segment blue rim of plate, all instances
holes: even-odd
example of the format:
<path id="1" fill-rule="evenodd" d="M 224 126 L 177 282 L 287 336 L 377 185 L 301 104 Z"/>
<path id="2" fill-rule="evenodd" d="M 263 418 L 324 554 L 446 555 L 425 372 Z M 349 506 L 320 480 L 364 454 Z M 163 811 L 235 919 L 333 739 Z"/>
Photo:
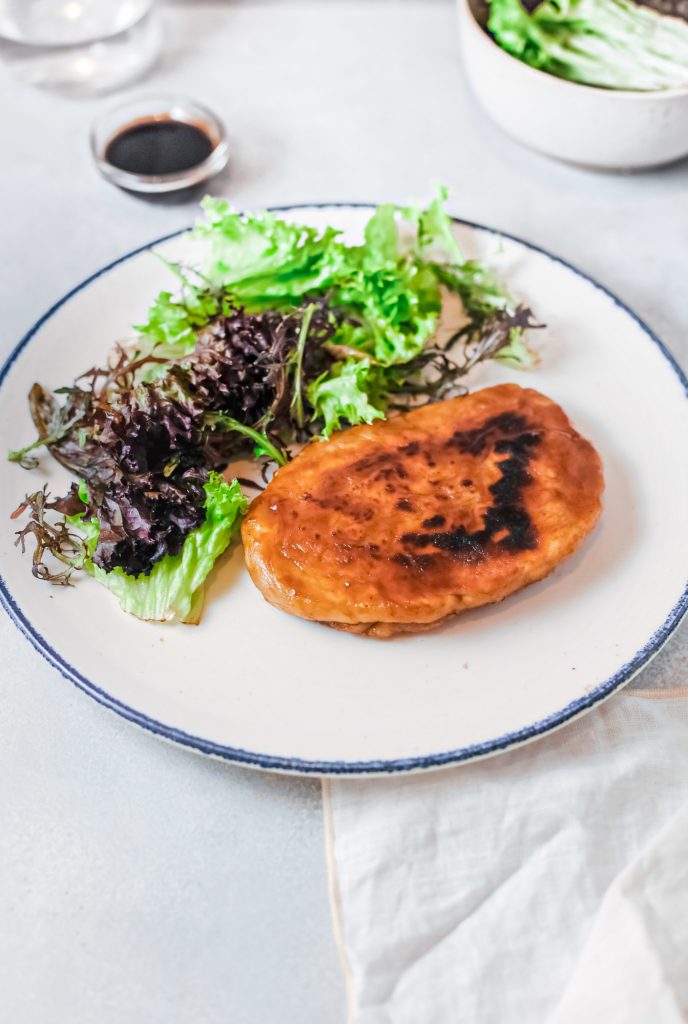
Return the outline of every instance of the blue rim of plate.
<path id="1" fill-rule="evenodd" d="M 563 725 L 607 698 L 639 672 L 663 646 L 688 611 L 688 580 L 681 596 L 672 608 L 664 621 L 629 661 L 588 693 L 550 715 L 523 728 L 484 742 L 430 755 L 386 760 L 350 761 L 316 761 L 264 754 L 209 741 L 158 721 L 117 700 L 86 677 L 60 655 L 33 625 L 11 595 L 4 579 L 0 574 L 0 603 L 19 630 L 37 651 L 66 678 L 103 706 L 129 721 L 160 737 L 202 753 L 244 766 L 294 774 L 335 775 L 387 774 L 445 767 L 498 753 L 537 738 Z M 679 380 L 688 399 L 688 378 L 664 343 L 638 315 L 604 285 L 568 262 L 545 249 L 516 236 L 481 224 L 454 217 L 454 223 L 513 241 L 560 264 L 604 293 L 614 304 L 639 325 L 650 341 L 657 346 Z M 72 289 L 54 304 L 20 340 L 0 370 L 0 390 L 16 359 L 44 324 L 66 303 L 94 281 L 122 263 L 153 247 L 185 233 L 189 229 L 181 229 L 131 251 L 98 270 Z M 281 213 L 301 209 L 350 208 L 374 208 L 373 203 L 303 203 L 269 208 L 270 212 Z"/>

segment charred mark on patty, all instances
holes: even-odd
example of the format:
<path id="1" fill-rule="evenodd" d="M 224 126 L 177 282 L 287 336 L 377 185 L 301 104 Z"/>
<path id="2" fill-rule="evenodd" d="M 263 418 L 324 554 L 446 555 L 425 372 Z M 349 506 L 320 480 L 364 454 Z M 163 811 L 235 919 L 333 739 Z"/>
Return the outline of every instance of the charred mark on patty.
<path id="1" fill-rule="evenodd" d="M 482 426 L 468 430 L 456 430 L 447 444 L 457 447 L 462 453 L 477 456 L 481 455 L 486 448 L 490 447 L 497 441 L 505 435 L 510 436 L 520 434 L 528 429 L 527 421 L 523 416 L 515 412 L 504 412 L 488 419 Z"/>
<path id="2" fill-rule="evenodd" d="M 394 449 L 376 449 L 351 463 L 345 474 L 362 477 L 369 483 L 380 485 L 386 494 L 393 495 L 406 488 L 411 466 L 405 468 L 404 461 L 422 459 L 429 465 L 442 450 L 453 449 L 480 460 L 492 453 L 500 457 L 497 462 L 500 477 L 488 488 L 493 501 L 483 513 L 481 528 L 472 531 L 463 525 L 446 528 L 450 515 L 447 511 L 430 515 L 422 521 L 420 531 L 402 533 L 399 541 L 408 550 L 391 555 L 392 561 L 410 570 L 425 571 L 438 568 L 442 555 L 471 564 L 481 561 L 500 550 L 515 552 L 531 550 L 537 546 L 537 532 L 523 501 L 523 492 L 532 479 L 528 470 L 530 459 L 541 438 L 523 415 L 514 411 L 506 411 L 487 419 L 478 427 L 455 431 L 446 439 L 434 438 L 400 444 Z M 370 522 L 374 516 L 374 506 L 365 502 L 354 502 L 335 486 L 333 490 L 325 489 L 325 497 L 304 494 L 305 501 L 313 502 L 321 508 L 344 514 L 354 523 Z M 435 500 L 452 500 L 443 490 L 445 481 L 433 478 L 426 482 L 433 489 Z M 417 506 L 403 494 L 393 503 L 399 511 L 413 513 Z M 474 479 L 462 476 L 460 483 L 463 488 L 474 488 Z M 436 553 L 418 553 L 423 548 L 434 548 Z"/>
<path id="3" fill-rule="evenodd" d="M 532 480 L 528 467 L 533 450 L 540 442 L 540 435 L 529 428 L 525 418 L 516 413 L 506 412 L 489 419 L 480 427 L 465 431 L 455 431 L 448 444 L 459 448 L 460 452 L 479 457 L 488 448 L 507 456 L 497 463 L 501 476 L 488 488 L 495 501 L 484 513 L 482 529 L 471 532 L 462 525 L 450 530 L 437 532 L 409 532 L 402 535 L 401 542 L 416 548 L 433 547 L 467 562 L 479 561 L 487 557 L 489 545 L 515 552 L 534 549 L 537 545 L 537 533 L 523 501 L 523 491 Z M 425 531 L 444 525 L 445 518 L 440 515 L 425 520 L 422 525 Z M 471 481 L 463 481 L 464 486 L 468 486 Z"/>
<path id="4" fill-rule="evenodd" d="M 326 497 L 321 497 L 305 491 L 301 498 L 303 502 L 314 505 L 323 510 L 344 514 L 355 522 L 370 522 L 374 517 L 374 508 L 369 504 L 365 502 L 352 503 L 347 496 L 336 492 Z M 298 512 L 295 510 L 291 513 L 294 518 L 298 516 Z"/>
<path id="5" fill-rule="evenodd" d="M 424 529 L 432 529 L 444 526 L 446 521 L 444 516 L 440 514 L 437 514 L 423 521 L 422 525 Z"/>
<path id="6" fill-rule="evenodd" d="M 383 450 L 377 450 L 353 463 L 352 470 L 358 474 L 370 473 L 370 481 L 387 480 L 397 477 L 403 479 L 407 478 L 407 473 L 398 458 L 397 453 Z M 416 443 L 414 450 L 408 454 L 416 454 L 419 447 Z M 408 449 L 414 445 L 407 445 Z"/>

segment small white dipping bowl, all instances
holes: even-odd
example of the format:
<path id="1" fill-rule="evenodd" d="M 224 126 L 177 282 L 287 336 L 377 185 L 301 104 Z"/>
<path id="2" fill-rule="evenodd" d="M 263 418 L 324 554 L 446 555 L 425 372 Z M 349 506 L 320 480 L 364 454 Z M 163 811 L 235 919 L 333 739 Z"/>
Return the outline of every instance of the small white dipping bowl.
<path id="1" fill-rule="evenodd" d="M 639 169 L 669 163 L 688 155 L 688 87 L 654 91 L 611 90 L 574 83 L 530 67 L 501 49 L 486 31 L 488 9 L 482 0 L 458 0 L 462 47 L 467 74 L 473 90 L 489 115 L 502 129 L 523 143 L 550 156 L 569 162 L 607 170 Z"/>

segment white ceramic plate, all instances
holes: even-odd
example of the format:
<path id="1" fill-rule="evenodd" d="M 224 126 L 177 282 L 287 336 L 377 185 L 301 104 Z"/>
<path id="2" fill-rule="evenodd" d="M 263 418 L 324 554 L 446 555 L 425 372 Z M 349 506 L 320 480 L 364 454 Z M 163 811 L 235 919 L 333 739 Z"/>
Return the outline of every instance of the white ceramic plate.
<path id="1" fill-rule="evenodd" d="M 214 574 L 201 626 L 187 627 L 142 623 L 122 613 L 109 593 L 89 578 L 60 590 L 32 579 L 28 557 L 18 554 L 8 519 L 0 533 L 3 603 L 28 640 L 69 679 L 107 707 L 155 733 L 198 750 L 243 764 L 298 773 L 345 774 L 418 770 L 459 762 L 504 750 L 551 731 L 610 695 L 644 666 L 670 634 L 686 610 L 688 466 L 683 455 L 688 434 L 687 381 L 657 338 L 620 302 L 581 273 L 544 252 L 481 227 L 457 223 L 457 233 L 466 253 L 490 260 L 548 327 L 535 336 L 542 363 L 527 375 L 490 365 L 478 368 L 469 383 L 474 388 L 514 379 L 539 389 L 563 405 L 578 429 L 595 443 L 604 462 L 606 482 L 603 518 L 580 551 L 546 580 L 494 606 L 468 613 L 434 632 L 380 641 L 350 635 L 285 615 L 266 604 L 245 571 L 240 547 Z M 126 336 L 159 289 L 169 286 L 168 271 L 146 251 L 137 251 L 94 275 L 62 300 L 22 340 L 0 376 L 0 448 L 16 448 L 34 437 L 25 397 L 34 380 L 58 387 L 101 360 L 114 339 Z M 63 493 L 68 475 L 46 455 L 30 475 L 8 462 L 0 462 L 0 489 L 6 514 L 24 494 L 47 478 L 52 493 Z M 283 211 L 286 218 L 341 227 L 350 241 L 358 241 L 370 208 L 332 205 Z M 188 258 L 189 241 L 179 235 L 155 246 L 170 259 Z"/>

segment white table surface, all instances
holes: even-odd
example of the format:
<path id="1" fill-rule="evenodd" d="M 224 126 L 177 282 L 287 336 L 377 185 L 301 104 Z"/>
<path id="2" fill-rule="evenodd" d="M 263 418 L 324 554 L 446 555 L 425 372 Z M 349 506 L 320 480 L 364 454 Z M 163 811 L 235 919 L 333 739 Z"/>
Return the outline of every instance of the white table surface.
<path id="1" fill-rule="evenodd" d="M 343 1019 L 343 989 L 329 923 L 318 782 L 283 779 L 224 766 L 163 743 L 102 709 L 66 682 L 3 619 L 0 676 L 0 1021 L 27 1024 L 225 1024 L 322 1024 Z M 629 302 L 685 361 L 688 296 L 685 280 L 688 239 L 688 163 L 641 175 L 603 175 L 559 165 L 520 148 L 490 125 L 466 90 L 457 47 L 454 9 L 448 0 L 281 2 L 178 4 L 166 10 L 167 48 L 158 70 L 131 93 L 173 91 L 199 98 L 225 118 L 233 149 L 231 167 L 213 186 L 243 207 L 314 201 L 423 198 L 434 180 L 450 185 L 452 211 L 531 239 L 579 265 Z M 44 310 L 92 270 L 141 244 L 188 224 L 196 213 L 194 201 L 148 202 L 118 191 L 100 179 L 89 158 L 88 129 L 94 116 L 116 100 L 73 101 L 17 85 L 0 67 L 0 243 L 0 341 L 3 356 Z M 685 629 L 642 676 L 642 684 L 667 685 L 688 667 L 688 634 Z"/>

